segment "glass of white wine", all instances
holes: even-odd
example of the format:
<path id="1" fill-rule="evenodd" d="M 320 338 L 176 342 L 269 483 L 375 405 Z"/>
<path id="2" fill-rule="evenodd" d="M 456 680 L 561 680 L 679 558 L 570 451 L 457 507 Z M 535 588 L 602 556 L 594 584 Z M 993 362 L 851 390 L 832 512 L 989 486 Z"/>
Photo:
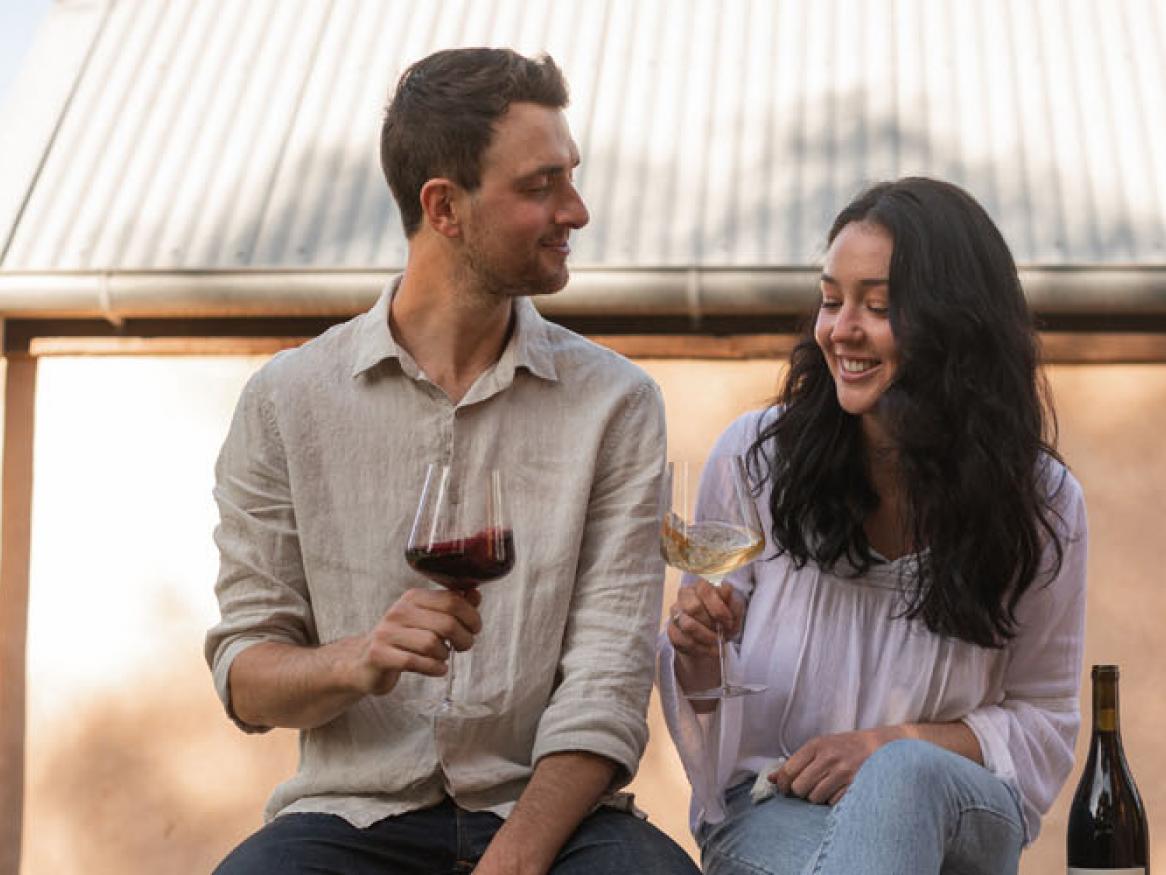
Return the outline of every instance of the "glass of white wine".
<path id="1" fill-rule="evenodd" d="M 762 552 L 765 540 L 749 482 L 744 456 L 739 455 L 711 456 L 705 463 L 698 496 L 698 466 L 682 461 L 669 462 L 662 490 L 661 552 L 666 562 L 677 569 L 703 577 L 715 586 L 722 586 L 725 576 L 749 563 Z M 720 686 L 685 694 L 690 699 L 700 701 L 716 700 L 762 692 L 766 685 L 729 681 L 723 632 L 717 627 Z"/>

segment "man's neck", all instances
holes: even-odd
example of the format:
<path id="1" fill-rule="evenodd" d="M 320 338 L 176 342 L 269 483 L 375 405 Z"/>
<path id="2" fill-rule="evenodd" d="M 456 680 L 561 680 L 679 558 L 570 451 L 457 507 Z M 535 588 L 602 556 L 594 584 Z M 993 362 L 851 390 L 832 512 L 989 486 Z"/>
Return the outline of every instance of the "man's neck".
<path id="1" fill-rule="evenodd" d="M 513 299 L 487 295 L 463 288 L 452 277 L 435 277 L 424 271 L 407 269 L 392 302 L 389 320 L 394 340 L 409 353 L 430 380 L 444 391 L 454 405 L 460 401 L 480 375 L 499 360 L 509 336 L 513 314 Z"/>

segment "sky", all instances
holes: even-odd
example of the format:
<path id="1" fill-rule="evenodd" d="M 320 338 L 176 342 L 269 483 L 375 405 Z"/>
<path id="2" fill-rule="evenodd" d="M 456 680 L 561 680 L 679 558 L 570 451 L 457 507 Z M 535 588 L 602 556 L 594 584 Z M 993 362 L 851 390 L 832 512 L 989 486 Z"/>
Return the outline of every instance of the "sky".
<path id="1" fill-rule="evenodd" d="M 35 36 L 37 30 L 52 4 L 52 0 L 0 0 L 0 108 L 4 105 L 8 90 L 18 71 Z"/>

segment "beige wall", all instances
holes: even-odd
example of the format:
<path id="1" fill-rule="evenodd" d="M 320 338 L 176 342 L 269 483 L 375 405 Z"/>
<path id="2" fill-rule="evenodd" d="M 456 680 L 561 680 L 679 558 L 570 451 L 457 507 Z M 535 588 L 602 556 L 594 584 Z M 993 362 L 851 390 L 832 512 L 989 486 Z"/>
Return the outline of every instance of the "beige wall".
<path id="1" fill-rule="evenodd" d="M 24 874 L 206 872 L 238 840 L 259 825 L 259 810 L 272 785 L 295 768 L 294 733 L 244 736 L 227 725 L 201 659 L 201 632 L 214 620 L 211 467 L 239 388 L 261 359 L 44 358 L 39 375 L 28 658 L 28 731 Z M 1160 445 L 1166 426 L 1166 367 L 1094 367 L 1053 369 L 1062 423 L 1062 449 L 1086 489 L 1092 527 L 1087 661 L 1122 664 L 1125 744 L 1152 820 L 1166 810 L 1166 757 L 1151 742 L 1165 721 L 1166 642 L 1160 632 L 1166 608 L 1156 549 L 1166 530 L 1166 456 Z M 666 391 L 673 456 L 699 458 L 731 417 L 762 402 L 775 388 L 778 368 L 770 362 L 644 361 Z M 654 703 L 651 742 L 634 790 L 655 821 L 692 849 L 686 828 L 687 786 Z M 1062 871 L 1064 815 L 1076 771 L 1022 865 L 1024 875 Z M 1155 820 L 1156 858 L 1166 854 Z"/>

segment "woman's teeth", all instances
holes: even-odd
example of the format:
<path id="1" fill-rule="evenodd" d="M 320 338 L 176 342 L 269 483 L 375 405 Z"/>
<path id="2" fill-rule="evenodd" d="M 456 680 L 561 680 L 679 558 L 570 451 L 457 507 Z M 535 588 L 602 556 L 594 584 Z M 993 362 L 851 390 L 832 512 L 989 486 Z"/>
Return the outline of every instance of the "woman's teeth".
<path id="1" fill-rule="evenodd" d="M 871 360 L 864 360 L 841 358 L 840 362 L 842 369 L 849 373 L 862 373 L 874 367 L 878 363 Z"/>

